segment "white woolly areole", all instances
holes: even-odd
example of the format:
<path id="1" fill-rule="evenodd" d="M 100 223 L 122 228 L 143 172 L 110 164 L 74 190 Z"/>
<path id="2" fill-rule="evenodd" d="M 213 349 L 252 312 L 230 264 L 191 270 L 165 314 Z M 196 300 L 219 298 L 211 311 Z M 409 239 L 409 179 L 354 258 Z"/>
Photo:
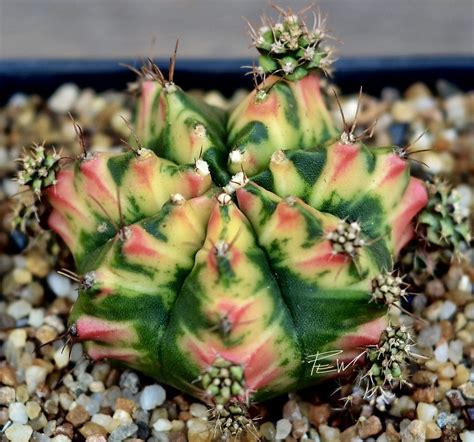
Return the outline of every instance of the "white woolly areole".
<path id="1" fill-rule="evenodd" d="M 202 124 L 197 124 L 194 128 L 194 134 L 199 138 L 205 138 L 207 131 L 206 132 L 206 127 Z"/>
<path id="2" fill-rule="evenodd" d="M 233 164 L 241 164 L 243 160 L 243 152 L 238 149 L 233 149 L 229 154 L 229 161 Z"/>
<path id="3" fill-rule="evenodd" d="M 171 195 L 171 202 L 176 205 L 182 205 L 184 204 L 186 200 L 183 195 L 179 193 L 176 193 Z"/>
<path id="4" fill-rule="evenodd" d="M 217 196 L 217 200 L 220 205 L 228 205 L 231 203 L 232 199 L 232 198 L 228 193 L 222 192 Z"/>
<path id="5" fill-rule="evenodd" d="M 166 82 L 164 86 L 164 91 L 165 89 L 166 93 L 172 93 L 176 91 L 177 90 L 177 86 L 172 82 Z"/>
<path id="6" fill-rule="evenodd" d="M 224 187 L 224 191 L 229 194 L 233 193 L 240 188 L 246 185 L 248 181 L 248 179 L 243 172 L 239 172 L 233 176 L 232 177 L 228 184 Z"/>
<path id="7" fill-rule="evenodd" d="M 195 161 L 195 171 L 201 176 L 206 176 L 210 174 L 209 167 L 208 163 L 205 160 L 199 159 Z"/>
<path id="8" fill-rule="evenodd" d="M 274 152 L 271 157 L 271 162 L 274 163 L 279 164 L 284 162 L 287 161 L 287 158 L 283 150 L 280 149 L 280 150 Z"/>

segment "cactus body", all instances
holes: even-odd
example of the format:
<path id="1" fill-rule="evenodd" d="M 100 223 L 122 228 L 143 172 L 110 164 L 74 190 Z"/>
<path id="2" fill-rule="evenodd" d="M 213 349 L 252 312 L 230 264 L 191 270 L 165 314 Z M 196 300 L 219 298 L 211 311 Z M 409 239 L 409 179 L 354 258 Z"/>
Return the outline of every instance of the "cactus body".
<path id="1" fill-rule="evenodd" d="M 261 400 L 312 384 L 358 357 L 361 347 L 376 343 L 385 325 L 385 305 L 372 301 L 375 276 L 391 271 L 396 254 L 413 235 L 412 220 L 428 199 L 424 185 L 410 175 L 408 163 L 391 148 L 370 150 L 360 142 L 340 142 L 322 99 L 315 72 L 307 72 L 302 78 L 270 76 L 229 115 L 192 98 L 172 82 L 142 81 L 137 114 L 137 133 L 145 147 L 121 154 L 97 153 L 86 156 L 57 173 L 57 182 L 45 192 L 53 208 L 49 223 L 71 250 L 82 279 L 80 294 L 69 319 L 79 340 L 84 341 L 91 359 L 112 358 L 212 403 L 226 404 L 233 400 Z"/>

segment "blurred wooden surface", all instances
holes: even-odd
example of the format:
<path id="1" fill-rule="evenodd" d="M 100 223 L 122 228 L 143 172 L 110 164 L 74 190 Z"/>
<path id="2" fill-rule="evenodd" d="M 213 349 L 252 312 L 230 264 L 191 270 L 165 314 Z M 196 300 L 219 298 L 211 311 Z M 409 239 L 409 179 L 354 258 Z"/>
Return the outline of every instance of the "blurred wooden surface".
<path id="1" fill-rule="evenodd" d="M 0 0 L 0 58 L 19 57 L 106 57 L 169 56 L 176 38 L 180 38 L 180 56 L 195 57 L 250 57 L 255 54 L 248 47 L 248 39 L 242 17 L 247 17 L 256 22 L 261 12 L 270 10 L 267 0 Z M 455 54 L 474 54 L 474 0 L 319 0 L 320 9 L 328 15 L 329 26 L 344 44 L 339 46 L 338 53 L 344 55 Z M 291 6 L 296 10 L 306 5 L 309 1 L 281 0 L 278 4 Z"/>

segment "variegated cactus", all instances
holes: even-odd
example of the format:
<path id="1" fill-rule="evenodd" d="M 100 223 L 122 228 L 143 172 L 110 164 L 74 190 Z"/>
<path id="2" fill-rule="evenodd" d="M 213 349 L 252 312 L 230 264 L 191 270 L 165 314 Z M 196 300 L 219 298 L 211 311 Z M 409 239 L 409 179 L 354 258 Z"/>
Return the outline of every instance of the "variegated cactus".
<path id="1" fill-rule="evenodd" d="M 400 278 L 391 277 L 389 290 L 382 281 L 389 277 L 399 250 L 413 237 L 412 219 L 427 203 L 427 193 L 422 182 L 410 176 L 409 162 L 393 148 L 368 148 L 350 132 L 337 132 L 323 101 L 317 71 L 327 67 L 321 45 L 321 29 L 308 29 L 297 16 L 286 12 L 280 21 L 253 32 L 256 45 L 264 55 L 257 73 L 264 74 L 262 82 L 229 115 L 196 99 L 165 78 L 155 66 L 149 65 L 139 83 L 140 92 L 135 127 L 141 145 L 125 153 L 86 153 L 62 169 L 44 193 L 53 209 L 48 223 L 60 235 L 73 254 L 82 288 L 70 317 L 71 333 L 85 345 L 92 360 L 112 358 L 226 410 L 250 400 L 258 401 L 313 384 L 334 371 L 338 363 L 356 360 L 362 346 L 376 344 L 386 325 L 386 305 L 404 290 L 393 286 Z M 301 54 L 282 40 L 284 31 L 306 44 Z M 291 58 L 301 68 L 295 76 L 286 64 Z M 262 49 L 264 39 L 274 39 Z M 278 52 L 271 48 L 279 40 Z"/>

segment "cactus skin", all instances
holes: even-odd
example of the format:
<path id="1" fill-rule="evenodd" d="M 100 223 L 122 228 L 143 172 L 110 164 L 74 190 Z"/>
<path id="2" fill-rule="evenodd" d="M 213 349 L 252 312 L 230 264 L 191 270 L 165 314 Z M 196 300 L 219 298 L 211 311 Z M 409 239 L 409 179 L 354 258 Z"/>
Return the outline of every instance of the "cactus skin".
<path id="1" fill-rule="evenodd" d="M 70 318 L 78 340 L 85 341 L 91 359 L 112 358 L 211 403 L 258 401 L 313 384 L 328 374 L 315 372 L 307 358 L 332 351 L 333 357 L 322 359 L 321 364 L 352 361 L 366 345 L 376 344 L 385 325 L 386 305 L 371 302 L 375 276 L 392 270 L 397 253 L 414 235 L 412 220 L 427 202 L 425 185 L 410 176 L 409 164 L 391 148 L 371 149 L 356 141 L 350 144 L 334 140 L 335 131 L 321 97 L 318 78 L 311 71 L 301 79 L 269 77 L 263 82 L 264 94 L 253 91 L 229 117 L 191 97 L 171 82 L 143 80 L 137 114 L 137 133 L 146 147 L 119 154 L 100 153 L 84 156 L 58 173 L 56 183 L 44 192 L 53 209 L 48 223 L 70 247 L 83 282 Z M 209 382 L 210 373 L 216 376 L 215 384 Z"/>

